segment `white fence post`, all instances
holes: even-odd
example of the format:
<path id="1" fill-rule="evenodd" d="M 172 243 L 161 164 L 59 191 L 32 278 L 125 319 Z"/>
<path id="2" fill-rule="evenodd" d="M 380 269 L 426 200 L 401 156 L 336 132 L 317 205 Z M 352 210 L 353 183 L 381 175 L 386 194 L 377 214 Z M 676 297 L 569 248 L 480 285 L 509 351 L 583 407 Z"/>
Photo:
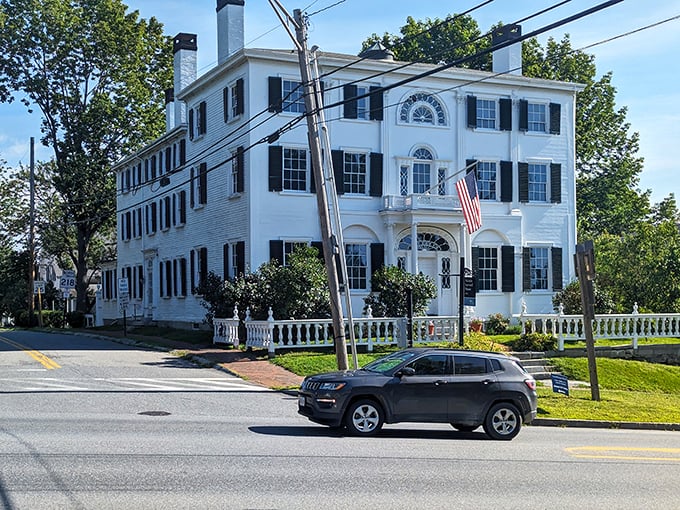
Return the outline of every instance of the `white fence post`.
<path id="1" fill-rule="evenodd" d="M 556 327 L 558 328 L 558 350 L 563 352 L 564 348 L 564 337 L 562 331 L 562 324 L 564 312 L 564 307 L 562 303 L 560 303 L 558 309 L 558 315 Z"/>
<path id="2" fill-rule="evenodd" d="M 635 301 L 632 314 L 634 315 L 633 322 L 633 348 L 634 350 L 638 348 L 638 319 L 637 317 L 639 314 L 637 301 L 636 303 Z"/>
<path id="3" fill-rule="evenodd" d="M 268 324 L 268 354 L 269 358 L 275 357 L 275 349 L 276 347 L 273 334 L 274 330 L 274 321 L 273 312 L 271 307 L 269 307 L 268 312 L 268 316 L 267 320 Z"/>

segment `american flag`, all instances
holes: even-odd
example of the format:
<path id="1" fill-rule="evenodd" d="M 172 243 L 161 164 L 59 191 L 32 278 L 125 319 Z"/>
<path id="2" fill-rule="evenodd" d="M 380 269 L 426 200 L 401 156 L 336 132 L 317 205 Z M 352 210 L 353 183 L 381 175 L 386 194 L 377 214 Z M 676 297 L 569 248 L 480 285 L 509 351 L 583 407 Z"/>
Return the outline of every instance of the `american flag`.
<path id="1" fill-rule="evenodd" d="M 475 175 L 474 171 L 468 172 L 464 178 L 456 182 L 456 189 L 458 194 L 467 228 L 470 234 L 478 230 L 482 226 L 481 211 L 480 203 Z"/>

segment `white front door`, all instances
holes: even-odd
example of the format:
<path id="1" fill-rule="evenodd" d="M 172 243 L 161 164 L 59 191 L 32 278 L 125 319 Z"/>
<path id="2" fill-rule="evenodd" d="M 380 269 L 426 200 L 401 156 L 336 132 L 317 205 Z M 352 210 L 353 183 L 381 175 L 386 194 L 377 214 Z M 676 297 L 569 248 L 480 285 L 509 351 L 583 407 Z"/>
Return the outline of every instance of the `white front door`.
<path id="1" fill-rule="evenodd" d="M 153 285 L 154 275 L 154 257 L 145 258 L 145 270 L 146 274 L 145 279 L 145 298 L 144 302 L 145 310 L 145 316 L 149 318 L 153 318 L 154 294 L 154 289 Z"/>

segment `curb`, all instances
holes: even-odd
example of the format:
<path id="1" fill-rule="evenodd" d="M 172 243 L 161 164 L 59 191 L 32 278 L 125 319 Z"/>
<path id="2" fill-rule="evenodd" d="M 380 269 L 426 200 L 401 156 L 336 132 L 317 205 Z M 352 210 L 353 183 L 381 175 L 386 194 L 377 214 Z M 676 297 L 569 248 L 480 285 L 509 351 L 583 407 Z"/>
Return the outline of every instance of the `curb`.
<path id="1" fill-rule="evenodd" d="M 527 425 L 533 426 L 562 427 L 612 429 L 643 430 L 676 431 L 680 431 L 680 423 L 667 423 L 635 422 L 605 421 L 558 419 L 537 418 Z"/>

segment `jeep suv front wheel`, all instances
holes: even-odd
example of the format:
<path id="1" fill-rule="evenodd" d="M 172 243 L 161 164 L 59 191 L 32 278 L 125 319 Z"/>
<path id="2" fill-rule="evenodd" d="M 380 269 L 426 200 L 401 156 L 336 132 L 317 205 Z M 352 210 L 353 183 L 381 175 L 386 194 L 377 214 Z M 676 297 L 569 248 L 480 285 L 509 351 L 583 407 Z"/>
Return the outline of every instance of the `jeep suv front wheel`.
<path id="1" fill-rule="evenodd" d="M 354 435 L 361 436 L 371 436 L 376 434 L 381 428 L 383 424 L 383 412 L 381 406 L 372 400 L 364 399 L 351 403 L 347 410 L 345 417 L 345 424 L 349 432 Z"/>

